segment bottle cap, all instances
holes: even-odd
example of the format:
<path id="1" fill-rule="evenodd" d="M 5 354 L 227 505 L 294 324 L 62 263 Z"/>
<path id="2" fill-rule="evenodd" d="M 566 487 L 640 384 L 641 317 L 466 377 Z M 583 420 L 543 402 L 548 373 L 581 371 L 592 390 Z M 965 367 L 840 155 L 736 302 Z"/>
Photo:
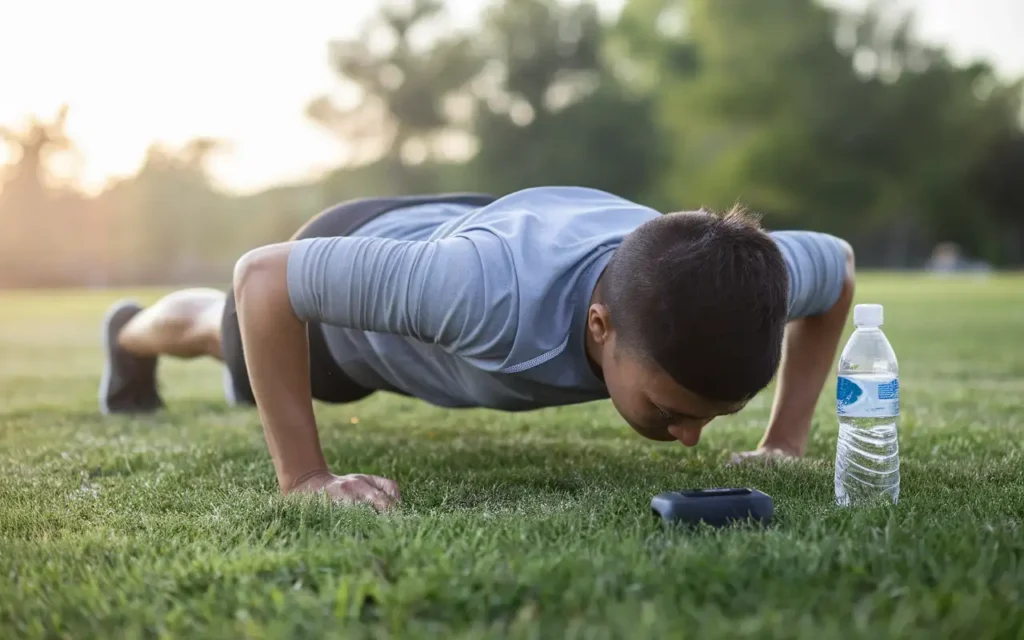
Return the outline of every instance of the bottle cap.
<path id="1" fill-rule="evenodd" d="M 858 327 L 877 327 L 883 325 L 883 306 L 878 304 L 857 304 L 854 309 L 854 324 Z"/>

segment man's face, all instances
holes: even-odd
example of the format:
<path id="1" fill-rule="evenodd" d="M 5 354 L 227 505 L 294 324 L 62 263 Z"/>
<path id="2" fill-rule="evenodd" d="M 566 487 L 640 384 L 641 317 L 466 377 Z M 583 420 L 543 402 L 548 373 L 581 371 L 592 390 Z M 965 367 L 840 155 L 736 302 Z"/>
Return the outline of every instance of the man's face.
<path id="1" fill-rule="evenodd" d="M 615 332 L 610 330 L 597 337 L 603 375 L 611 399 L 618 412 L 637 433 L 651 440 L 664 441 L 678 440 L 688 447 L 698 443 L 703 428 L 716 417 L 737 412 L 745 406 L 746 402 L 726 403 L 710 401 L 682 387 L 660 368 L 632 354 L 630 350 L 617 345 Z"/>

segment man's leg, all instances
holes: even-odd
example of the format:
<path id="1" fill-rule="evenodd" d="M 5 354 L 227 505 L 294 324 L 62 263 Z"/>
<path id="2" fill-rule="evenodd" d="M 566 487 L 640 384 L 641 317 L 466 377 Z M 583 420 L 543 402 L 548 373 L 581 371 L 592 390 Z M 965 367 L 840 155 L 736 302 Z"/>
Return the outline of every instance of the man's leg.
<path id="1" fill-rule="evenodd" d="M 167 355 L 186 359 L 207 356 L 222 359 L 220 336 L 221 317 L 227 295 L 221 290 L 198 288 L 178 290 L 162 298 L 148 308 L 142 309 L 127 322 L 119 332 L 119 345 L 131 353 L 139 357 Z"/>
<path id="2" fill-rule="evenodd" d="M 103 413 L 142 413 L 154 411 L 163 406 L 156 383 L 157 358 L 162 355 L 186 358 L 212 356 L 225 362 L 224 392 L 229 404 L 255 404 L 247 373 L 233 294 L 209 289 L 186 289 L 169 295 L 146 309 L 131 301 L 118 302 L 108 311 L 103 330 L 106 366 L 100 389 L 100 408 Z M 293 235 L 291 239 L 344 236 L 379 215 L 396 207 L 436 202 L 449 202 L 483 206 L 493 201 L 494 197 L 484 194 L 449 194 L 430 197 L 370 198 L 342 203 L 317 214 Z M 354 402 L 373 393 L 348 378 L 334 360 L 320 325 L 312 324 L 309 328 L 311 385 L 314 399 L 330 403 Z"/>
<path id="3" fill-rule="evenodd" d="M 99 394 L 100 409 L 104 413 L 148 413 L 164 407 L 157 388 L 156 371 L 158 356 L 165 355 L 188 359 L 205 356 L 223 359 L 221 340 L 221 321 L 226 297 L 225 292 L 197 288 L 178 291 L 164 297 L 146 309 L 132 301 L 120 301 L 109 309 L 103 325 L 103 339 L 106 363 Z"/>

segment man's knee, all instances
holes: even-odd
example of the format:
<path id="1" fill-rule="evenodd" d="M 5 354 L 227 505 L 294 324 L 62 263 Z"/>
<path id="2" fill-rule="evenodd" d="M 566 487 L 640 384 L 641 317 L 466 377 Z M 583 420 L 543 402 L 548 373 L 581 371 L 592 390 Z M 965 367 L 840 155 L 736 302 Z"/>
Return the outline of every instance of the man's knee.
<path id="1" fill-rule="evenodd" d="M 131 351 L 141 353 L 163 354 L 185 358 L 198 357 L 204 355 L 219 357 L 220 349 L 219 339 L 220 319 L 225 299 L 225 293 L 210 289 L 190 289 L 169 294 L 147 309 L 134 321 L 125 326 L 118 339 L 123 346 Z"/>

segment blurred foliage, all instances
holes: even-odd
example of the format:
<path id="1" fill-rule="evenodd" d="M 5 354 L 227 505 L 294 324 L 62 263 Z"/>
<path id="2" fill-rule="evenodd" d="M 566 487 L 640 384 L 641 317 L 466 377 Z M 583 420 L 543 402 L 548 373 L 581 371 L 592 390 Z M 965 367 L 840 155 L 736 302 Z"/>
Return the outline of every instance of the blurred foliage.
<path id="1" fill-rule="evenodd" d="M 568 184 L 598 187 L 667 211 L 704 207 L 722 209 L 739 201 L 762 214 L 770 228 L 804 228 L 836 233 L 853 242 L 861 266 L 904 268 L 921 266 L 936 243 L 955 240 L 970 255 L 1004 266 L 1024 265 L 1024 142 L 1021 83 L 999 79 L 986 64 L 956 65 L 943 50 L 914 40 L 911 15 L 893 17 L 876 8 L 852 14 L 808 0 L 629 0 L 615 20 L 603 21 L 593 2 L 564 0 L 492 0 L 470 30 L 451 29 L 441 0 L 384 1 L 356 39 L 331 43 L 328 60 L 348 100 L 326 95 L 311 101 L 306 114 L 348 148 L 347 161 L 320 180 L 279 186 L 249 197 L 223 193 L 213 186 L 206 163 L 222 146 L 212 139 L 196 140 L 180 149 L 152 148 L 139 172 L 90 199 L 54 179 L 50 167 L 55 156 L 75 151 L 64 132 L 65 108 L 49 122 L 35 121 L 22 131 L 0 130 L 14 155 L 0 182 L 0 285 L 224 282 L 236 257 L 250 247 L 287 238 L 308 216 L 343 199 L 373 195 L 474 190 L 499 194 L 530 186 Z"/>
<path id="2" fill-rule="evenodd" d="M 484 14 L 483 35 L 490 69 L 476 91 L 477 108 L 475 131 L 480 147 L 473 163 L 474 185 L 497 194 L 534 186 L 565 184 L 601 188 L 629 198 L 645 198 L 659 169 L 660 149 L 659 132 L 653 117 L 653 96 L 630 94 L 610 69 L 602 54 L 606 30 L 593 3 L 558 4 L 543 0 L 506 0 L 492 4 Z"/>
<path id="3" fill-rule="evenodd" d="M 485 59 L 476 49 L 472 35 L 465 33 L 438 35 L 426 46 L 417 46 L 417 34 L 436 26 L 445 9 L 441 0 L 385 0 L 375 18 L 353 40 L 331 42 L 330 62 L 341 78 L 357 88 L 358 99 L 353 107 L 339 107 L 327 96 L 313 100 L 306 112 L 350 147 L 356 162 L 379 158 L 389 178 L 380 195 L 429 191 L 434 188 L 429 173 L 415 168 L 426 160 L 444 157 L 443 146 L 446 137 L 464 130 L 445 109 L 449 98 L 465 90 L 469 82 L 479 74 Z"/>

